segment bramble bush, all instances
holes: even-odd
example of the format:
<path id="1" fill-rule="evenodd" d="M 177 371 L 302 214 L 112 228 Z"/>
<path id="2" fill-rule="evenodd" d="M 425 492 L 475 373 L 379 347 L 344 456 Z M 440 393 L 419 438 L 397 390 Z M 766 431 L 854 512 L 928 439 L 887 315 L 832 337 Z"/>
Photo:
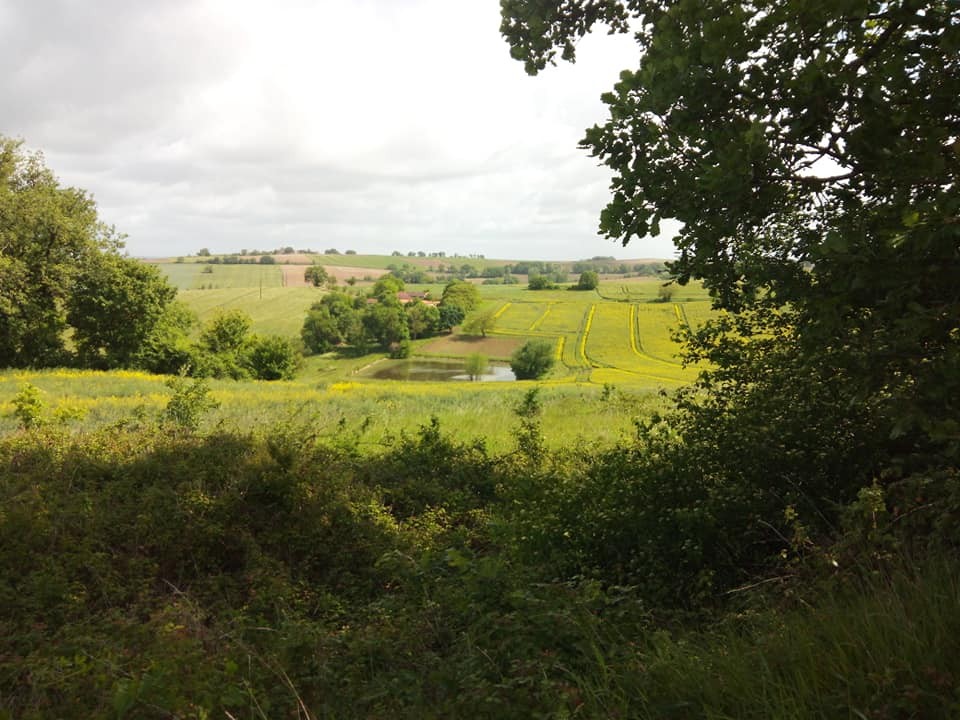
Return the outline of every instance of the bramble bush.
<path id="1" fill-rule="evenodd" d="M 664 716 L 662 706 L 721 707 L 734 716 L 764 716 L 759 688 L 723 691 L 735 677 L 777 672 L 769 657 L 789 651 L 778 616 L 750 627 L 769 656 L 744 651 L 730 658 L 731 638 L 718 631 L 689 641 L 658 628 L 657 619 L 671 618 L 673 627 L 692 611 L 702 623 L 721 610 L 730 590 L 791 570 L 780 559 L 792 526 L 782 509 L 795 480 L 730 486 L 703 450 L 693 453 L 684 438 L 707 429 L 682 413 L 639 423 L 636 442 L 620 450 L 545 452 L 540 417 L 541 399 L 534 389 L 518 406 L 517 451 L 497 456 L 444 434 L 436 420 L 385 445 L 369 446 L 362 425 L 325 430 L 291 423 L 252 435 L 168 433 L 147 424 L 72 435 L 51 425 L 0 439 L 0 651 L 0 711 L 13 717 L 297 714 L 318 717 L 380 717 L 465 716 L 482 718 Z M 844 588 L 868 546 L 872 564 L 866 576 L 889 565 L 898 542 L 917 549 L 956 537 L 956 473 L 890 484 L 893 495 L 854 493 L 849 509 L 820 507 L 827 518 L 841 517 L 852 539 L 838 551 Z M 878 678 L 852 690 L 854 707 L 880 708 L 905 697 L 904 683 L 923 689 L 928 717 L 949 717 L 951 695 L 940 686 L 955 664 L 926 626 L 913 632 L 906 664 L 879 628 L 865 633 L 863 651 L 807 666 L 807 677 L 829 662 L 852 674 L 868 659 Z M 942 592 L 925 607 L 920 592 L 903 598 L 948 626 L 955 607 Z M 848 621 L 842 597 L 822 610 L 839 631 L 859 613 L 855 600 Z M 683 684 L 699 660 L 712 663 L 699 692 Z M 810 537 L 822 542 L 824 528 L 799 504 Z M 811 460 L 791 456 L 775 467 L 786 472 Z M 884 611 L 876 621 L 902 627 L 902 616 Z M 747 438 L 771 419 L 759 415 Z M 788 620 L 809 637 L 805 619 Z M 934 670 L 923 674 L 921 648 Z M 180 379 L 187 394 L 200 381 Z M 776 460 L 777 447 L 757 462 Z"/>

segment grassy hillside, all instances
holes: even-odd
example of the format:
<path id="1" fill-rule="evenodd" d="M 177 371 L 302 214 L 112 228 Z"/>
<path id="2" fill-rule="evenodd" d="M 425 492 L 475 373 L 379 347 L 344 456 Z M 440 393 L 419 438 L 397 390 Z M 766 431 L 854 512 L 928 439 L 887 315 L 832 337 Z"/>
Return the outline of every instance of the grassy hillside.
<path id="1" fill-rule="evenodd" d="M 195 263 L 162 263 L 157 266 L 166 274 L 171 283 L 181 290 L 259 288 L 262 284 L 264 288 L 282 287 L 282 271 L 280 267 L 273 265 L 211 265 Z"/>
<path id="2" fill-rule="evenodd" d="M 237 309 L 247 313 L 253 321 L 253 331 L 257 333 L 279 335 L 293 338 L 298 337 L 308 308 L 321 297 L 322 291 L 311 287 L 283 288 L 278 286 L 264 289 L 245 287 L 211 290 L 189 290 L 180 292 L 178 298 L 190 307 L 197 315 L 201 322 L 205 322 L 220 312 Z"/>

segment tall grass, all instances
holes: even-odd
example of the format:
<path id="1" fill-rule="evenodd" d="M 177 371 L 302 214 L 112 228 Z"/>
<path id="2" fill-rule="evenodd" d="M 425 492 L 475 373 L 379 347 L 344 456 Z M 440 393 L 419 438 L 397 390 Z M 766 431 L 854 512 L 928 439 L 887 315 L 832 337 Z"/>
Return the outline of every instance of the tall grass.
<path id="1" fill-rule="evenodd" d="M 960 666 L 956 650 L 960 629 L 960 568 L 953 557 L 935 556 L 917 567 L 905 562 L 889 572 L 862 575 L 805 598 L 793 611 L 772 609 L 732 619 L 715 628 L 673 635 L 665 631 L 597 639 L 590 651 L 596 661 L 589 673 L 571 678 L 582 690 L 589 717 L 674 718 L 705 718 L 710 720 L 825 719 L 893 720 L 960 717 Z"/>
<path id="2" fill-rule="evenodd" d="M 464 441 L 482 440 L 493 450 L 508 450 L 514 448 L 514 409 L 532 383 L 436 383 L 363 380 L 345 373 L 342 365 L 332 370 L 324 368 L 321 357 L 307 368 L 299 381 L 276 382 L 208 380 L 212 398 L 221 405 L 205 418 L 204 428 L 246 432 L 261 427 L 291 422 L 334 432 L 339 427 L 363 433 L 363 443 L 378 444 L 417 430 L 436 417 L 445 431 Z M 162 376 L 126 371 L 101 372 L 91 371 L 57 370 L 0 373 L 0 434 L 14 431 L 18 424 L 12 400 L 27 382 L 38 388 L 48 417 L 69 416 L 69 427 L 85 431 L 117 423 L 128 423 L 157 416 L 172 395 Z M 543 419 L 547 444 L 553 447 L 611 445 L 634 433 L 633 420 L 661 409 L 666 401 L 651 390 L 631 390 L 625 386 L 615 399 L 603 397 L 601 387 L 561 383 L 542 383 Z M 370 359 L 362 358 L 353 362 L 357 367 Z"/>

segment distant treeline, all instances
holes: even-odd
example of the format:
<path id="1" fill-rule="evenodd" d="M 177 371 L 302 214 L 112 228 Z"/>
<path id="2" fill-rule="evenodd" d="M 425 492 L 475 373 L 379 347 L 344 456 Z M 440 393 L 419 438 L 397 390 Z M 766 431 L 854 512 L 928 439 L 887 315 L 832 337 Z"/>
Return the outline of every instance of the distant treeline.
<path id="1" fill-rule="evenodd" d="M 578 275 L 586 272 L 657 277 L 667 273 L 667 268 L 664 262 L 650 262 L 629 264 L 617 261 L 612 258 L 595 258 L 570 263 L 535 261 L 522 261 L 495 266 L 491 265 L 480 267 L 470 263 L 438 263 L 425 268 L 407 263 L 387 265 L 387 271 L 408 283 L 420 284 L 453 279 L 483 279 L 486 284 L 515 284 L 520 281 L 514 276 L 545 277 L 556 283 L 568 282 L 570 272 Z"/>
<path id="2" fill-rule="evenodd" d="M 666 263 L 661 261 L 630 263 L 619 261 L 611 256 L 598 256 L 573 262 L 525 261 L 508 262 L 496 265 L 488 264 L 483 254 L 472 254 L 467 256 L 449 255 L 451 262 L 432 264 L 427 267 L 406 263 L 392 263 L 386 266 L 391 273 L 405 282 L 414 283 L 426 283 L 454 279 L 483 279 L 505 284 L 512 284 L 518 282 L 512 275 L 546 276 L 557 282 L 566 282 L 568 273 L 580 274 L 589 271 L 606 274 L 649 276 L 661 276 L 667 273 Z M 288 246 L 267 251 L 242 249 L 239 253 L 220 254 L 214 255 L 205 247 L 197 252 L 197 257 L 210 264 L 272 264 L 277 262 L 275 256 L 288 255 L 357 255 L 355 250 L 347 250 L 343 253 L 333 247 L 320 252 L 309 248 L 298 249 Z M 412 258 L 448 259 L 447 253 L 441 252 L 410 251 L 405 256 Z M 453 262 L 464 257 L 482 262 L 478 264 L 469 262 Z M 404 257 L 403 253 L 395 250 L 390 257 Z M 183 262 L 185 258 L 179 257 L 176 262 Z"/>

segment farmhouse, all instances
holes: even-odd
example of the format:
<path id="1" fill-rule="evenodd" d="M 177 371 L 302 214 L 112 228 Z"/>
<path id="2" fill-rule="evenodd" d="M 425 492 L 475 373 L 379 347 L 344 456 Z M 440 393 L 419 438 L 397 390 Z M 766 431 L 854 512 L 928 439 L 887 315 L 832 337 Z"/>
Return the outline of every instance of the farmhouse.
<path id="1" fill-rule="evenodd" d="M 399 291 L 397 294 L 397 298 L 401 304 L 407 304 L 419 300 L 429 305 L 438 305 L 439 301 L 431 300 L 429 292 L 415 291 L 408 292 L 406 291 Z"/>

